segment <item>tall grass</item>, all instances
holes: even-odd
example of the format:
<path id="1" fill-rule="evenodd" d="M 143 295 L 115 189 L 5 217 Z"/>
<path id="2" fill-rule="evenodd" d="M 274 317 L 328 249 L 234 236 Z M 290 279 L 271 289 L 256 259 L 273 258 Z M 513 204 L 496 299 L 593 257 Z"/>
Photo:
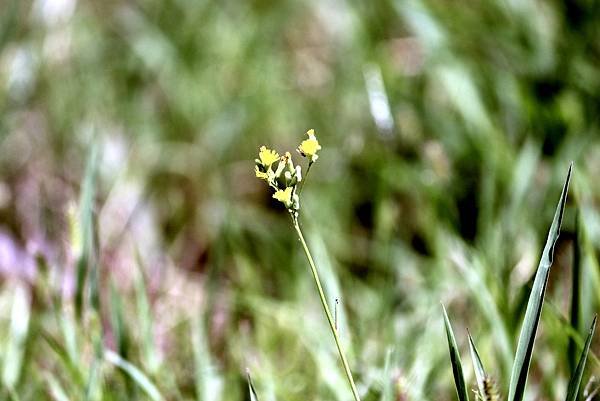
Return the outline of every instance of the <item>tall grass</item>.
<path id="1" fill-rule="evenodd" d="M 337 331 L 362 400 L 450 400 L 456 398 L 439 304 L 446 304 L 460 355 L 467 356 L 468 326 L 484 369 L 506 398 L 519 336 L 538 262 L 568 160 L 577 160 L 527 376 L 524 399 L 564 399 L 578 365 L 591 322 L 600 302 L 598 185 L 599 123 L 598 9 L 591 1 L 545 2 L 491 0 L 451 4 L 431 0 L 355 2 L 117 0 L 105 2 L 4 0 L 0 5 L 0 399 L 30 400 L 237 400 L 248 399 L 247 367 L 261 401 L 350 400 L 352 395 L 303 254 L 280 204 L 249 174 L 255 149 L 265 142 L 282 149 L 295 147 L 298 133 L 314 126 L 324 149 L 303 193 L 302 228 L 330 305 L 339 297 Z M 580 391 L 598 374 L 597 336 L 591 342 Z M 478 377 L 467 359 L 462 360 L 468 396 Z M 571 270 L 574 241 L 579 253 L 579 273 Z"/>
<path id="2" fill-rule="evenodd" d="M 565 209 L 573 165 L 571 163 L 555 213 L 535 276 L 529 297 L 519 337 L 509 385 L 508 397 L 509 401 L 521 401 L 524 397 L 526 384 L 532 357 L 538 327 L 542 313 L 542 309 L 550 272 L 554 257 L 555 248 L 559 235 Z M 459 352 L 452 328 L 445 309 L 443 309 L 444 321 L 447 335 L 450 354 L 450 359 L 459 400 L 468 401 L 469 397 L 467 391 Z M 578 399 L 582 377 L 596 324 L 595 316 L 576 368 L 571 365 L 572 374 L 567 391 L 566 400 L 572 400 Z M 484 369 L 481 360 L 470 335 L 469 342 L 477 383 L 477 400 L 500 399 L 496 391 L 490 389 L 486 382 L 489 378 Z M 571 295 L 572 304 L 578 302 L 580 286 L 574 280 Z M 575 247 L 575 255 L 574 262 L 578 262 L 579 243 Z M 569 350 L 573 347 L 569 341 Z M 579 266 L 573 268 L 578 272 Z M 571 311 L 576 307 L 572 306 Z"/>

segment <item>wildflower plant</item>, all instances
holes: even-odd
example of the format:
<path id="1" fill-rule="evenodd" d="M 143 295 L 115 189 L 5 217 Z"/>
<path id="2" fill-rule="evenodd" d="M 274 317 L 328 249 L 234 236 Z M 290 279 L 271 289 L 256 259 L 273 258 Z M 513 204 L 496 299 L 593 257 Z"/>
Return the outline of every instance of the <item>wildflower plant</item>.
<path id="1" fill-rule="evenodd" d="M 342 365 L 355 401 L 361 401 L 355 383 L 339 338 L 337 327 L 327 302 L 319 276 L 318 271 L 299 224 L 300 201 L 299 197 L 304 183 L 301 165 L 294 165 L 291 154 L 287 151 L 281 156 L 274 150 L 261 145 L 258 156 L 255 160 L 255 173 L 256 177 L 266 182 L 273 191 L 273 197 L 284 205 L 290 214 L 292 223 L 305 252 L 321 303 L 336 345 Z M 310 129 L 306 134 L 308 138 L 302 141 L 296 150 L 300 155 L 308 160 L 304 180 L 308 175 L 309 170 L 319 157 L 318 153 L 322 148 L 317 139 L 314 130 Z"/>

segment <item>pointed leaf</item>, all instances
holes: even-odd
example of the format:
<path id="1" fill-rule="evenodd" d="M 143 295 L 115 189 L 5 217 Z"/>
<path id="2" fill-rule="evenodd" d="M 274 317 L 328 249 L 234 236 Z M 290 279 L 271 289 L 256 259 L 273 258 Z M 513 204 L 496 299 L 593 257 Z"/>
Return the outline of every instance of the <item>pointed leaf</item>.
<path id="1" fill-rule="evenodd" d="M 459 401 L 469 401 L 468 393 L 463 374 L 460 356 L 454 335 L 445 307 L 442 305 L 444 317 L 445 328 L 447 336 L 450 357 L 457 393 Z"/>
<path id="2" fill-rule="evenodd" d="M 576 369 L 571 378 L 568 387 L 566 401 L 576 401 L 579 393 L 579 389 L 581 382 L 590 346 L 596 326 L 597 316 L 595 316 L 591 326 L 583 349 L 577 365 Z"/>
<path id="3" fill-rule="evenodd" d="M 567 176 L 547 239 L 536 274 L 527 307 L 518 342 L 517 349 L 511 375 L 509 394 L 508 401 L 521 401 L 523 397 L 537 329 L 540 317 L 550 269 L 553 259 L 554 247 L 558 237 L 565 207 L 570 179 L 572 170 L 572 162 Z"/>
<path id="4" fill-rule="evenodd" d="M 250 396 L 250 400 L 253 401 L 258 401 L 258 397 L 255 390 L 250 374 L 249 370 L 247 370 L 247 377 L 248 385 Z"/>
<path id="5" fill-rule="evenodd" d="M 484 368 L 481 360 L 470 333 L 468 334 L 471 356 L 474 368 L 477 384 L 480 394 L 485 394 L 485 385 L 484 381 L 487 375 Z"/>
<path id="6" fill-rule="evenodd" d="M 579 331 L 580 329 L 580 312 L 581 276 L 582 278 L 581 269 L 581 242 L 579 224 L 579 213 L 577 213 L 575 223 L 575 234 L 573 250 L 571 298 L 570 319 L 570 323 L 574 330 Z M 574 374 L 576 367 L 576 346 L 574 338 L 570 335 L 568 346 L 568 358 L 571 375 Z"/>

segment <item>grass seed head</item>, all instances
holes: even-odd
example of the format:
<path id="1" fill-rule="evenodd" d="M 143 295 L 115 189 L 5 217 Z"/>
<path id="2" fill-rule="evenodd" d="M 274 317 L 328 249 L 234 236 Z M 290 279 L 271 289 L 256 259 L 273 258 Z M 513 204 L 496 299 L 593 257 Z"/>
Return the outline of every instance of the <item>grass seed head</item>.
<path id="1" fill-rule="evenodd" d="M 495 381 L 489 376 L 485 376 L 483 383 L 483 388 L 481 391 L 477 390 L 473 390 L 476 394 L 476 399 L 479 401 L 500 401 L 500 396 Z"/>

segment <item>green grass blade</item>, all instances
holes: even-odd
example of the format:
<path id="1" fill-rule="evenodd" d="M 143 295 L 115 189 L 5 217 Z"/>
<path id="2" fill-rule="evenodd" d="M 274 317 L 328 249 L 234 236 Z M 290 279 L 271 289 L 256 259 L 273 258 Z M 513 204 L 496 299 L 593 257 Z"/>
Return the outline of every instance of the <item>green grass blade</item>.
<path id="1" fill-rule="evenodd" d="M 561 334 L 569 337 L 573 339 L 578 347 L 584 347 L 585 339 L 578 331 L 573 328 L 568 320 L 563 315 L 562 310 L 551 302 L 546 301 L 546 308 L 549 313 L 549 317 L 552 324 L 556 324 L 560 329 Z M 588 355 L 594 365 L 595 369 L 600 369 L 600 358 L 591 348 Z"/>
<path id="2" fill-rule="evenodd" d="M 75 309 L 77 318 L 81 318 L 83 308 L 86 279 L 93 263 L 94 241 L 93 213 L 95 194 L 95 184 L 97 152 L 96 147 L 97 146 L 93 145 L 90 152 L 83 181 L 79 204 L 79 219 L 81 240 L 81 254 L 77 264 L 77 269 L 75 295 Z"/>
<path id="3" fill-rule="evenodd" d="M 72 387 L 78 387 L 82 388 L 85 387 L 85 381 L 82 370 L 77 364 L 76 360 L 72 359 L 68 351 L 64 345 L 53 337 L 47 331 L 42 331 L 40 334 L 40 338 L 46 342 L 49 348 L 59 358 L 56 362 L 57 366 L 60 366 L 63 374 L 70 380 Z"/>
<path id="4" fill-rule="evenodd" d="M 258 401 L 258 397 L 255 390 L 250 374 L 249 370 L 246 371 L 247 375 L 248 387 L 251 401 Z"/>
<path id="5" fill-rule="evenodd" d="M 581 275 L 581 246 L 579 228 L 579 213 L 577 213 L 575 223 L 575 235 L 573 249 L 572 276 L 571 296 L 570 319 L 571 326 L 577 331 L 579 331 L 580 319 L 580 313 Z M 568 346 L 568 358 L 571 375 L 574 374 L 576 367 L 576 345 L 574 339 L 570 336 Z"/>
<path id="6" fill-rule="evenodd" d="M 137 269 L 137 273 L 134 282 L 136 302 L 137 314 L 141 332 L 143 359 L 143 364 L 146 370 L 152 374 L 156 374 L 160 367 L 161 362 L 154 338 L 154 324 L 153 313 L 149 298 L 144 270 L 143 260 L 137 247 L 135 251 Z"/>
<path id="7" fill-rule="evenodd" d="M 479 305 L 485 317 L 488 321 L 496 338 L 496 344 L 497 348 L 500 352 L 502 367 L 508 374 L 512 367 L 514 350 L 510 338 L 506 322 L 501 313 L 492 290 L 487 284 L 484 275 L 486 267 L 479 256 L 472 254 L 467 254 L 465 249 L 465 258 L 455 257 L 451 257 L 470 288 L 475 300 Z"/>
<path id="8" fill-rule="evenodd" d="M 112 330 L 117 351 L 121 355 L 127 360 L 129 353 L 129 336 L 127 331 L 127 327 L 125 323 L 123 302 L 119 293 L 111 280 L 109 289 L 111 295 L 110 300 L 110 318 Z"/>
<path id="9" fill-rule="evenodd" d="M 121 369 L 130 376 L 133 381 L 154 401 L 163 401 L 164 399 L 158 389 L 144 373 L 137 367 L 121 357 L 121 356 L 114 352 L 109 350 L 104 350 L 104 356 L 105 360 Z"/>
<path id="10" fill-rule="evenodd" d="M 194 377 L 196 396 L 196 401 L 216 401 L 221 399 L 222 395 L 222 383 L 223 381 L 213 363 L 208 339 L 202 316 L 198 314 L 193 317 L 191 323 L 191 338 L 194 361 Z M 204 316 L 204 310 L 200 313 Z"/>
<path id="11" fill-rule="evenodd" d="M 85 389 L 85 395 L 84 400 L 87 401 L 98 400 L 100 397 L 100 387 L 99 380 L 100 382 L 99 363 L 97 356 L 92 362 L 86 382 Z"/>
<path id="12" fill-rule="evenodd" d="M 567 394 L 566 401 L 576 401 L 579 393 L 579 389 L 581 382 L 585 366 L 591 343 L 594 334 L 597 318 L 595 315 L 591 326 L 583 349 L 576 368 L 569 382 Z"/>
<path id="13" fill-rule="evenodd" d="M 442 305 L 444 317 L 445 328 L 447 336 L 450 357 L 457 393 L 459 401 L 469 401 L 468 393 L 463 374 L 460 356 L 454 335 L 445 307 Z"/>
<path id="14" fill-rule="evenodd" d="M 571 162 L 554 217 L 541 258 L 536 274 L 532 290 L 529 299 L 519 338 L 515 359 L 512 370 L 510 382 L 509 394 L 508 401 L 521 401 L 523 397 L 534 344 L 538 325 L 540 317 L 550 269 L 553 259 L 554 247 L 559 234 L 565 207 L 570 179 L 572 170 L 572 164 Z"/>
<path id="15" fill-rule="evenodd" d="M 485 394 L 485 385 L 484 381 L 487 375 L 484 368 L 481 360 L 470 333 L 468 334 L 469 341 L 470 351 L 475 373 L 477 384 L 480 394 Z"/>
<path id="16" fill-rule="evenodd" d="M 384 368 L 383 375 L 384 380 L 382 393 L 381 397 L 381 401 L 392 401 L 394 398 L 394 387 L 393 382 L 390 378 L 390 369 L 393 352 L 393 349 L 389 346 L 386 355 Z"/>
<path id="17" fill-rule="evenodd" d="M 31 295 L 24 285 L 19 284 L 15 287 L 11 309 L 10 324 L 8 336 L 3 345 L 3 361 L 2 382 L 7 389 L 13 390 L 17 384 L 22 373 L 24 363 L 26 359 L 26 342 L 30 332 L 31 308 Z"/>
<path id="18" fill-rule="evenodd" d="M 45 376 L 48 386 L 48 391 L 53 400 L 58 401 L 70 401 L 70 400 L 65 391 L 57 379 L 54 378 L 50 373 Z"/>

